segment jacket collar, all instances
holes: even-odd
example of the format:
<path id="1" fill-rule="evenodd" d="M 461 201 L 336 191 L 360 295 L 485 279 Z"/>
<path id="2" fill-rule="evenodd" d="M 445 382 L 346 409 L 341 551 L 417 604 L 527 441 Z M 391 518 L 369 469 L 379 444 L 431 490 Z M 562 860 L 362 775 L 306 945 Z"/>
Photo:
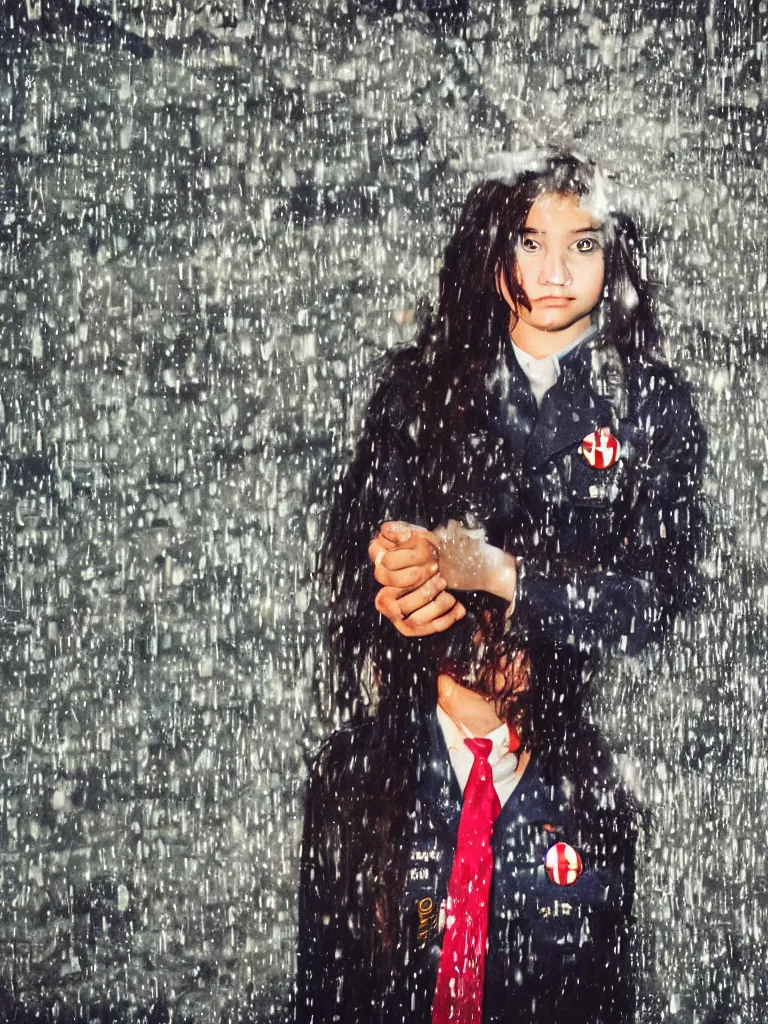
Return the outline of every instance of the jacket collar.
<path id="1" fill-rule="evenodd" d="M 451 764 L 449 753 L 435 711 L 431 710 L 423 724 L 420 750 L 417 801 L 423 805 L 452 833 L 456 832 L 460 820 L 462 804 L 462 793 Z M 496 824 L 497 831 L 509 822 L 517 819 L 524 812 L 525 816 L 547 815 L 544 809 L 551 810 L 551 795 L 540 781 L 537 758 L 534 752 L 520 782 L 504 805 Z"/>
<path id="2" fill-rule="evenodd" d="M 509 344 L 499 372 L 489 383 L 488 425 L 493 432 L 506 438 L 512 452 L 517 452 L 527 469 L 538 470 L 550 459 L 577 444 L 591 432 L 601 427 L 616 425 L 616 407 L 603 392 L 608 392 L 620 403 L 623 389 L 621 383 L 611 379 L 621 375 L 614 364 L 621 363 L 615 350 L 602 346 L 598 335 L 593 335 L 561 357 L 559 378 L 547 392 L 538 408 L 527 378 Z"/>
<path id="3" fill-rule="evenodd" d="M 599 339 L 596 335 L 565 354 L 560 361 L 560 375 L 544 397 L 537 415 L 530 407 L 535 400 L 530 393 L 529 385 L 510 347 L 506 362 L 509 378 L 505 434 L 517 433 L 517 450 L 525 452 L 524 463 L 529 469 L 538 470 L 551 459 L 578 443 L 594 430 L 614 424 L 615 415 L 607 398 L 595 389 L 596 364 L 602 364 Z"/>
<path id="4" fill-rule="evenodd" d="M 598 393 L 594 386 L 594 363 L 599 344 L 597 336 L 593 336 L 565 355 L 561 361 L 559 378 L 544 396 L 526 448 L 525 464 L 534 471 L 555 456 L 579 443 L 585 437 L 598 428 L 613 425 L 615 414 L 608 399 Z"/>

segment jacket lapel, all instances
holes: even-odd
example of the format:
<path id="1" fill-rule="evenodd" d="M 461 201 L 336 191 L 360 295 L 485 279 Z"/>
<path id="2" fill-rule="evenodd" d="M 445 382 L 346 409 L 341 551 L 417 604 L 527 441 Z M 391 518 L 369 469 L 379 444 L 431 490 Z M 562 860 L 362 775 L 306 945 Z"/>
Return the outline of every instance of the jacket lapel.
<path id="1" fill-rule="evenodd" d="M 419 759 L 418 800 L 442 826 L 455 833 L 458 827 L 461 812 L 462 800 L 461 790 L 452 767 L 442 730 L 439 724 L 435 711 L 431 711 L 428 715 L 423 728 L 421 750 L 421 755 Z"/>
<path id="2" fill-rule="evenodd" d="M 579 443 L 589 434 L 599 428 L 613 425 L 614 415 L 610 403 L 593 388 L 591 377 L 592 343 L 586 342 L 562 360 L 560 377 L 544 397 L 526 450 L 525 463 L 528 468 L 537 470 L 549 460 Z"/>
<path id="3" fill-rule="evenodd" d="M 497 374 L 489 383 L 488 425 L 493 433 L 504 438 L 508 443 L 510 451 L 516 453 L 523 453 L 526 449 L 537 418 L 537 405 L 527 378 L 515 358 L 511 345 L 507 345 L 505 357 L 500 363 Z"/>

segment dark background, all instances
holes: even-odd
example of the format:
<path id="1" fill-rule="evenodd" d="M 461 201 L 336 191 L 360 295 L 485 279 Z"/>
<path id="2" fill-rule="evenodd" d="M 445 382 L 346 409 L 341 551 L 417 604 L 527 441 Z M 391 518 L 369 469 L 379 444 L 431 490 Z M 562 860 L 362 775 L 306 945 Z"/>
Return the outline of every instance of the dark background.
<path id="1" fill-rule="evenodd" d="M 381 352 L 411 337 L 414 307 L 434 289 L 440 254 L 458 203 L 487 153 L 555 141 L 597 158 L 616 178 L 615 195 L 642 215 L 652 232 L 652 273 L 659 281 L 666 353 L 693 382 L 712 439 L 707 486 L 712 524 L 708 607 L 642 660 L 605 664 L 595 706 L 653 818 L 641 849 L 638 962 L 648 980 L 642 1019 L 703 1024 L 763 1022 L 768 995 L 764 650 L 768 608 L 766 375 L 768 4 L 542 0 L 470 3 L 466 40 L 415 1 L 385 13 L 330 2 L 118 3 L 99 7 L 4 1 L 0 22 L 0 531 L 4 572 L 0 724 L 0 1018 L 281 1022 L 288 1013 L 293 962 L 297 849 L 306 762 L 327 728 L 311 696 L 311 681 L 323 682 L 321 606 L 311 574 L 330 475 L 346 458 Z"/>

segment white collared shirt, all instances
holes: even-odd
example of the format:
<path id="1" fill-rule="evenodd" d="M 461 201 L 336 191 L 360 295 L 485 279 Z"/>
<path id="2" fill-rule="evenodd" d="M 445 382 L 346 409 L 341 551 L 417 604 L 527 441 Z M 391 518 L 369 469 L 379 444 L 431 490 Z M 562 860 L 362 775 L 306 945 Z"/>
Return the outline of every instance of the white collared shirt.
<path id="1" fill-rule="evenodd" d="M 560 374 L 560 361 L 563 357 L 596 333 L 596 328 L 591 324 L 573 343 L 557 353 L 538 359 L 521 349 L 512 341 L 512 348 L 517 361 L 528 380 L 533 394 L 539 407 L 544 396 L 557 380 Z"/>
<path id="2" fill-rule="evenodd" d="M 507 802 L 523 774 L 529 759 L 527 752 L 518 756 L 509 750 L 509 727 L 503 723 L 484 738 L 490 739 L 494 744 L 487 760 L 492 769 L 493 783 L 502 806 Z M 474 738 L 472 733 L 464 725 L 460 727 L 438 704 L 437 717 L 443 733 L 453 769 L 463 794 L 475 757 L 464 742 L 465 737 Z"/>

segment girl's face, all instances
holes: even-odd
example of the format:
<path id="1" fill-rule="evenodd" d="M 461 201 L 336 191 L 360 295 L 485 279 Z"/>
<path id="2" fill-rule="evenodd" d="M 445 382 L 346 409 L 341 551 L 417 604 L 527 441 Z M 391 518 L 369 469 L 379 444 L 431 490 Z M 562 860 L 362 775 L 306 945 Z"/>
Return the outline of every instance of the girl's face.
<path id="1" fill-rule="evenodd" d="M 562 332 L 563 345 L 567 345 L 590 326 L 590 315 L 602 297 L 605 270 L 603 233 L 599 222 L 588 209 L 580 205 L 579 197 L 572 194 L 544 194 L 533 203 L 516 249 L 516 277 L 531 306 L 530 310 L 514 304 L 501 274 L 499 282 L 500 292 L 509 305 L 524 334 Z M 511 336 L 516 336 L 514 322 Z"/>

